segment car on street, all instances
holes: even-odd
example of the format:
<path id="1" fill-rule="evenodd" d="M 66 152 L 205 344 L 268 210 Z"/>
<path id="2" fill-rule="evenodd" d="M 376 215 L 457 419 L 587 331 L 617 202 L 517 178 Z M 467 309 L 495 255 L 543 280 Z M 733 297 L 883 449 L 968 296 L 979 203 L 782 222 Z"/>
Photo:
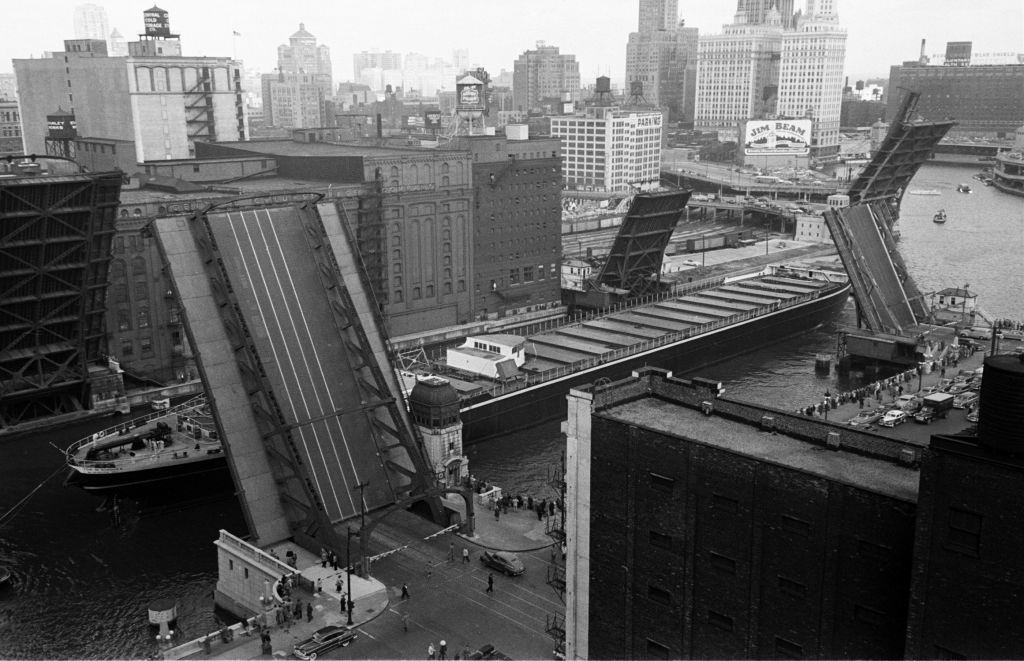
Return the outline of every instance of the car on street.
<path id="1" fill-rule="evenodd" d="M 517 576 L 525 573 L 525 567 L 514 553 L 499 551 L 485 551 L 480 555 L 480 559 L 483 564 L 495 570 L 506 574 L 510 576 Z"/>
<path id="2" fill-rule="evenodd" d="M 910 414 L 914 413 L 920 409 L 922 405 L 922 400 L 919 396 L 912 394 L 905 394 L 899 396 L 896 402 L 897 407 L 907 413 Z"/>
<path id="3" fill-rule="evenodd" d="M 907 421 L 907 415 L 903 410 L 893 409 L 886 413 L 879 422 L 880 425 L 890 427 L 894 427 Z"/>
<path id="4" fill-rule="evenodd" d="M 305 660 L 313 661 L 323 654 L 337 647 L 346 647 L 357 638 L 355 631 L 345 626 L 337 625 L 329 625 L 321 628 L 314 632 L 311 637 L 296 644 L 293 650 L 294 657 Z"/>
<path id="5" fill-rule="evenodd" d="M 876 410 L 866 410 L 860 412 L 855 416 L 846 422 L 851 426 L 858 427 L 867 426 L 876 422 L 882 418 L 884 412 Z"/>
<path id="6" fill-rule="evenodd" d="M 926 406 L 921 408 L 914 416 L 914 421 L 923 424 L 928 424 L 936 418 L 936 413 L 934 409 Z"/>
<path id="7" fill-rule="evenodd" d="M 699 267 L 700 263 L 694 260 L 690 259 L 687 259 L 682 261 L 682 265 L 692 267 Z"/>
<path id="8" fill-rule="evenodd" d="M 959 409 L 969 409 L 975 405 L 976 405 L 979 399 L 979 394 L 974 391 L 967 391 L 961 393 L 956 396 L 953 402 L 953 407 Z"/>

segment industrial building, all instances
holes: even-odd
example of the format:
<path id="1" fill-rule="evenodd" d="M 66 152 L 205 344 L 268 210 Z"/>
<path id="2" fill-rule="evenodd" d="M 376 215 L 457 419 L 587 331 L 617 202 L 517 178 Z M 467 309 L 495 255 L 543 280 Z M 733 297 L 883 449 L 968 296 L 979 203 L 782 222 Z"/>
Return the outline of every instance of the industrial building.
<path id="1" fill-rule="evenodd" d="M 654 109 L 621 107 L 600 99 L 576 114 L 550 117 L 550 135 L 562 139 L 562 172 L 565 185 L 571 188 L 616 192 L 646 189 L 658 184 L 660 175 L 663 122 L 663 112 Z M 597 90 L 599 97 L 607 98 L 610 94 L 607 77 L 599 77 Z"/>
<path id="2" fill-rule="evenodd" d="M 922 54 L 918 60 L 906 61 L 890 68 L 886 122 L 891 121 L 907 91 L 913 91 L 920 94 L 917 110 L 922 116 L 932 120 L 953 119 L 958 123 L 950 132 L 950 138 L 1012 139 L 1016 129 L 1024 123 L 1024 105 L 1021 91 L 1024 87 L 1024 64 L 1003 64 L 971 65 L 971 42 L 952 42 L 948 47 L 944 65 L 931 65 L 923 53 L 925 45 L 922 40 Z"/>
<path id="3" fill-rule="evenodd" d="M 566 657 L 571 659 L 666 658 L 1011 658 L 1024 654 L 1024 638 L 1015 624 L 1023 614 L 1018 595 L 1024 587 L 1024 563 L 1018 553 L 1024 528 L 1024 438 L 1019 427 L 1019 394 L 1024 386 L 1024 363 L 1006 355 L 986 358 L 979 427 L 951 436 L 935 436 L 925 446 L 777 409 L 751 405 L 722 395 L 721 384 L 705 379 L 682 380 L 656 368 L 640 369 L 629 379 L 570 392 L 567 425 L 567 482 Z"/>
<path id="4" fill-rule="evenodd" d="M 104 40 L 65 40 L 65 49 L 49 58 L 12 60 L 18 84 L 25 149 L 29 153 L 56 153 L 54 144 L 47 144 L 47 117 L 61 108 L 73 115 L 78 137 L 96 151 L 115 141 L 123 163 L 195 157 L 196 141 L 246 140 L 248 133 L 239 62 L 226 57 L 184 57 L 179 36 L 171 33 L 167 12 L 155 7 L 145 12 L 146 26 L 138 41 L 130 42 L 128 57 L 110 57 Z M 64 156 L 73 156 L 65 144 Z"/>

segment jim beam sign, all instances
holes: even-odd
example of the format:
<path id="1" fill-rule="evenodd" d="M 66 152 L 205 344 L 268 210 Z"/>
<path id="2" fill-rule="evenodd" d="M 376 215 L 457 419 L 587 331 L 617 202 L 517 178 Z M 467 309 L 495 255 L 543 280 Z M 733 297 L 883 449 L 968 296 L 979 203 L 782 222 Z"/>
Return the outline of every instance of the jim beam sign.
<path id="1" fill-rule="evenodd" d="M 809 144 L 812 126 L 812 120 L 802 119 L 800 120 L 756 120 L 748 121 L 746 125 L 744 150 L 746 155 L 807 155 L 809 151 Z"/>

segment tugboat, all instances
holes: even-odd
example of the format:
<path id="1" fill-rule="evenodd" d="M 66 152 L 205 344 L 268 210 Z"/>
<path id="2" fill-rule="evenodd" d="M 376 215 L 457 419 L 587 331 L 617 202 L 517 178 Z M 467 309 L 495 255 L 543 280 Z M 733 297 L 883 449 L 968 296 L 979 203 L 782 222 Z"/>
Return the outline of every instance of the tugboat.
<path id="1" fill-rule="evenodd" d="M 87 491 L 98 494 L 130 488 L 146 486 L 166 480 L 188 476 L 213 477 L 214 473 L 228 474 L 226 458 L 204 395 L 200 395 L 180 405 L 157 411 L 84 438 L 71 445 L 65 452 L 66 462 L 72 471 L 65 484 L 73 484 Z"/>
<path id="2" fill-rule="evenodd" d="M 968 194 L 972 193 L 971 187 L 965 183 L 960 183 L 957 187 L 957 192 L 964 193 Z"/>
<path id="3" fill-rule="evenodd" d="M 944 209 L 940 209 L 933 217 L 933 222 L 939 224 L 945 223 L 947 218 Z"/>

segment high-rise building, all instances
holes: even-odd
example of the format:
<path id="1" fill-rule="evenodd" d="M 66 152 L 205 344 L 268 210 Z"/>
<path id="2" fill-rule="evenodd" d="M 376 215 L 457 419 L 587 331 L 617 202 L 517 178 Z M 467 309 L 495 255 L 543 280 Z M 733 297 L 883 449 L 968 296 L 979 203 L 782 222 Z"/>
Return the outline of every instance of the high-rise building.
<path id="1" fill-rule="evenodd" d="M 87 3 L 75 6 L 73 16 L 74 35 L 75 39 L 83 39 L 106 40 L 110 33 L 106 11 L 104 7 L 93 3 Z"/>
<path id="2" fill-rule="evenodd" d="M 678 14 L 678 0 L 640 0 L 639 9 L 638 32 L 644 33 L 674 29 Z"/>
<path id="3" fill-rule="evenodd" d="M 18 102 L 14 98 L 6 99 L 0 93 L 0 157 L 13 154 L 23 154 L 23 148 L 21 134 L 21 125 L 18 108 Z"/>
<path id="4" fill-rule="evenodd" d="M 402 69 L 402 55 L 388 50 L 383 52 L 377 51 L 364 51 L 353 55 L 353 79 L 357 81 L 360 80 L 365 69 Z"/>
<path id="5" fill-rule="evenodd" d="M 562 171 L 564 184 L 572 188 L 586 189 L 590 188 L 603 191 L 631 191 L 640 188 L 646 189 L 658 183 L 660 175 L 663 117 L 662 112 L 657 110 L 639 110 L 607 106 L 588 106 L 580 114 L 550 117 L 550 135 L 562 140 Z"/>
<path id="6" fill-rule="evenodd" d="M 685 27 L 683 23 L 676 24 L 676 0 L 641 0 L 639 8 L 639 31 L 630 34 L 627 46 L 626 75 L 627 85 L 638 82 L 642 84 L 643 98 L 652 105 L 667 108 L 670 121 L 692 121 L 697 65 L 698 29 Z"/>
<path id="7" fill-rule="evenodd" d="M 325 125 L 324 102 L 333 96 L 332 68 L 329 49 L 326 45 L 318 45 L 316 37 L 307 31 L 301 22 L 298 31 L 289 36 L 289 45 L 278 46 L 278 65 L 276 74 L 262 75 L 262 93 L 265 123 L 272 126 L 284 128 L 302 128 L 319 127 Z"/>
<path id="8" fill-rule="evenodd" d="M 541 106 L 546 102 L 556 105 L 561 104 L 562 94 L 568 94 L 569 100 L 574 102 L 580 99 L 580 83 L 579 66 L 573 54 L 560 54 L 558 46 L 549 46 L 539 41 L 535 49 L 524 51 L 514 63 L 513 84 L 513 102 L 516 110 L 524 113 Z"/>
<path id="9" fill-rule="evenodd" d="M 122 57 L 128 55 L 128 46 L 126 40 L 116 28 L 110 33 L 108 40 L 108 54 L 112 57 Z"/>
<path id="10" fill-rule="evenodd" d="M 129 57 L 111 57 L 106 54 L 106 41 L 68 40 L 64 50 L 49 58 L 13 60 L 18 83 L 25 147 L 29 153 L 46 153 L 47 116 L 61 107 L 74 115 L 80 141 L 99 140 L 94 149 L 116 149 L 122 163 L 192 157 L 195 141 L 244 140 L 248 134 L 239 63 L 227 57 L 182 57 L 179 36 L 171 34 L 166 12 L 157 8 L 146 10 L 146 32 L 129 45 Z"/>
<path id="11" fill-rule="evenodd" d="M 843 68 L 845 60 L 846 30 L 839 26 L 834 0 L 808 0 L 804 13 L 792 14 L 792 2 L 773 2 L 769 0 L 739 0 L 733 24 L 723 26 L 723 34 L 702 36 L 699 43 L 699 65 L 696 95 L 695 129 L 717 131 L 721 141 L 739 141 L 742 124 L 748 119 L 809 118 L 813 120 L 809 154 L 816 158 L 830 158 L 838 154 Z"/>

